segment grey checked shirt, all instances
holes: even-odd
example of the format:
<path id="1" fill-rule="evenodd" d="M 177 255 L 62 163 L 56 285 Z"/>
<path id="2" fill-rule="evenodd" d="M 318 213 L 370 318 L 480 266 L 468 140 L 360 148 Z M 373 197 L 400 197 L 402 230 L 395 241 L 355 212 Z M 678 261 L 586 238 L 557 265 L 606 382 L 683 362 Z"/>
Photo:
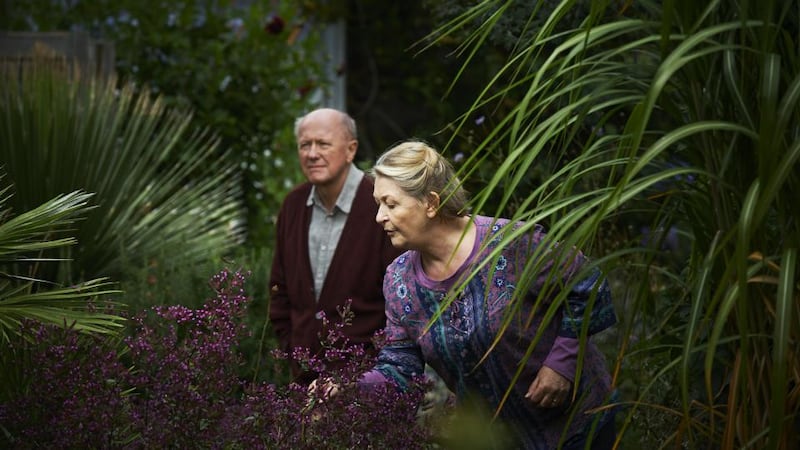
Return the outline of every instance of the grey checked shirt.
<path id="1" fill-rule="evenodd" d="M 313 187 L 305 205 L 312 207 L 312 216 L 309 231 L 309 257 L 314 283 L 315 298 L 318 300 L 335 250 L 350 211 L 358 187 L 365 173 L 351 163 L 345 183 L 332 212 L 328 214 L 317 195 L 316 187 Z"/>

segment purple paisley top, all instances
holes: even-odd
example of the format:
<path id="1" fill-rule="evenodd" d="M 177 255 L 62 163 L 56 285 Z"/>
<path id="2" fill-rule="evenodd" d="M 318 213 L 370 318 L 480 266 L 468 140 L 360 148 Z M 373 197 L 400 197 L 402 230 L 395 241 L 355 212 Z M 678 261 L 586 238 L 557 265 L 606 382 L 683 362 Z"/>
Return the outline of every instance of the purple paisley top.
<path id="1" fill-rule="evenodd" d="M 579 252 L 573 252 L 570 262 L 559 271 L 553 270 L 553 262 L 542 259 L 535 277 L 530 276 L 524 301 L 511 301 L 516 287 L 524 284 L 523 268 L 544 236 L 544 230 L 537 225 L 494 254 L 504 233 L 518 229 L 522 224 L 475 215 L 476 238 L 472 254 L 451 278 L 441 281 L 429 279 L 422 269 L 419 252 L 407 250 L 390 264 L 384 277 L 383 290 L 386 301 L 386 345 L 380 352 L 376 368 L 361 379 L 365 385 L 390 379 L 404 387 L 410 377 L 423 374 L 425 362 L 435 369 L 458 399 L 464 399 L 468 393 L 477 393 L 495 409 L 499 406 L 513 380 L 512 392 L 504 401 L 498 417 L 517 432 L 520 447 L 528 449 L 555 449 L 559 442 L 566 448 L 583 443 L 594 418 L 599 420 L 597 429 L 612 417 L 609 413 L 585 414 L 587 410 L 602 405 L 611 396 L 610 379 L 603 356 L 590 339 L 585 345 L 575 401 L 560 408 L 539 408 L 523 397 L 543 363 L 574 381 L 581 328 L 588 318 L 588 336 L 603 330 L 617 322 L 608 285 L 597 269 L 578 281 L 572 278 L 586 258 Z M 543 319 L 554 297 L 542 291 L 545 281 L 552 275 L 571 288 L 550 322 Z M 446 308 L 442 303 L 450 289 L 466 278 L 481 261 L 490 261 L 469 279 L 462 293 Z M 537 333 L 542 334 L 526 360 L 526 354 Z M 515 382 L 515 375 L 523 359 L 525 363 Z M 499 341 L 495 343 L 499 330 L 507 325 Z M 482 360 L 493 344 L 493 350 Z"/>

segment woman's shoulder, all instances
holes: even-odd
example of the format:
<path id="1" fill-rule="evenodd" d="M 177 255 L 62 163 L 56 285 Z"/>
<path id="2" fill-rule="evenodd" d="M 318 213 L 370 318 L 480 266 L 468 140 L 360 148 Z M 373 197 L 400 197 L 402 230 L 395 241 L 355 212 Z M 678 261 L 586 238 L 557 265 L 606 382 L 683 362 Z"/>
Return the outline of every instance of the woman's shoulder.
<path id="1" fill-rule="evenodd" d="M 476 215 L 472 218 L 477 227 L 487 228 L 494 232 L 499 231 L 510 225 L 516 227 L 525 223 L 520 221 L 515 222 L 510 219 L 502 217 L 495 217 L 480 215 Z"/>
<path id="2" fill-rule="evenodd" d="M 507 230 L 509 225 L 515 226 L 508 218 L 498 218 L 479 215 L 473 216 L 473 221 L 476 227 L 479 239 L 488 236 L 498 237 L 496 235 L 502 235 L 503 231 Z"/>
<path id="3" fill-rule="evenodd" d="M 399 307 L 396 301 L 401 301 L 407 298 L 408 291 L 414 277 L 414 268 L 413 259 L 416 252 L 408 250 L 403 253 L 393 260 L 386 269 L 383 284 L 383 288 L 387 306 L 387 311 Z"/>
<path id="4" fill-rule="evenodd" d="M 495 247 L 505 240 L 505 238 L 513 236 L 512 240 L 518 245 L 520 244 L 537 243 L 541 240 L 545 232 L 544 227 L 539 224 L 520 221 L 515 221 L 505 218 L 497 218 L 485 216 L 475 216 L 474 221 L 476 225 L 478 234 L 477 238 L 482 241 L 488 242 L 488 248 L 490 249 Z M 521 227 L 525 230 L 520 231 Z"/>
<path id="5" fill-rule="evenodd" d="M 490 228 L 494 232 L 502 230 L 510 225 L 515 229 L 528 224 L 533 227 L 537 231 L 543 231 L 543 226 L 539 224 L 531 223 L 523 221 L 513 221 L 510 219 L 501 217 L 497 218 L 489 216 L 476 215 L 472 217 L 474 222 L 478 227 Z"/>
<path id="6" fill-rule="evenodd" d="M 387 268 L 387 271 L 408 271 L 412 266 L 413 259 L 415 256 L 416 252 L 412 250 L 406 250 L 398 256 L 391 262 Z"/>

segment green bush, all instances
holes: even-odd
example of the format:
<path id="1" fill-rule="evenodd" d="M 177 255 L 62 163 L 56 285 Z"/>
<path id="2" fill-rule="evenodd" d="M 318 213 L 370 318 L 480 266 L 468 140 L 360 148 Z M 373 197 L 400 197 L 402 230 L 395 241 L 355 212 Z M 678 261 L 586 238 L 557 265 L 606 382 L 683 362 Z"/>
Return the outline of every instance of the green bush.
<path id="1" fill-rule="evenodd" d="M 314 89 L 327 87 L 320 77 L 320 56 L 317 51 L 318 32 L 324 25 L 298 4 L 291 2 L 249 2 L 244 6 L 232 1 L 142 2 L 138 0 L 111 0 L 66 2 L 39 0 L 31 2 L 5 2 L 6 14 L 0 14 L 0 29 L 32 31 L 80 30 L 113 42 L 116 55 L 116 71 L 120 81 L 159 96 L 168 108 L 192 109 L 196 126 L 211 129 L 221 140 L 217 156 L 230 149 L 225 155 L 241 169 L 241 182 L 248 212 L 248 238 L 255 246 L 271 245 L 272 228 L 280 201 L 286 192 L 302 176 L 294 159 L 293 121 L 310 103 L 309 95 Z"/>
<path id="2" fill-rule="evenodd" d="M 35 63 L 22 79 L 14 73 L 5 73 L 0 89 L 0 118 L 7 125 L 0 134 L 0 159 L 17 191 L 8 203 L 14 209 L 23 211 L 63 193 L 78 190 L 94 193 L 94 206 L 83 220 L 72 225 L 78 244 L 71 252 L 57 255 L 71 260 L 60 272 L 46 278 L 66 283 L 103 276 L 119 281 L 126 270 L 125 263 L 147 261 L 167 254 L 174 264 L 194 264 L 242 243 L 243 210 L 240 179 L 235 161 L 219 153 L 218 141 L 212 134 L 194 127 L 190 112 L 167 108 L 160 99 L 137 93 L 128 85 L 118 90 L 112 82 L 82 82 L 53 70 L 51 63 Z"/>

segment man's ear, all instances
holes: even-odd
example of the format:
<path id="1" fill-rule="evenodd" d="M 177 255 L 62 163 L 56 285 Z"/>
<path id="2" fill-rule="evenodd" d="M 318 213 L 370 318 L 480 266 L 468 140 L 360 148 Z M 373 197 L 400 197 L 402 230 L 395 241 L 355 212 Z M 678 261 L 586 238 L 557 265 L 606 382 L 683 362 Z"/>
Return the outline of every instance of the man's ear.
<path id="1" fill-rule="evenodd" d="M 358 142 L 357 140 L 352 140 L 348 142 L 347 151 L 347 158 L 348 162 L 352 162 L 354 159 L 356 152 L 357 152 Z"/>
<path id="2" fill-rule="evenodd" d="M 430 218 L 434 218 L 438 213 L 438 209 L 440 205 L 440 197 L 438 193 L 431 191 L 426 197 L 427 204 L 426 209 L 426 215 Z"/>

